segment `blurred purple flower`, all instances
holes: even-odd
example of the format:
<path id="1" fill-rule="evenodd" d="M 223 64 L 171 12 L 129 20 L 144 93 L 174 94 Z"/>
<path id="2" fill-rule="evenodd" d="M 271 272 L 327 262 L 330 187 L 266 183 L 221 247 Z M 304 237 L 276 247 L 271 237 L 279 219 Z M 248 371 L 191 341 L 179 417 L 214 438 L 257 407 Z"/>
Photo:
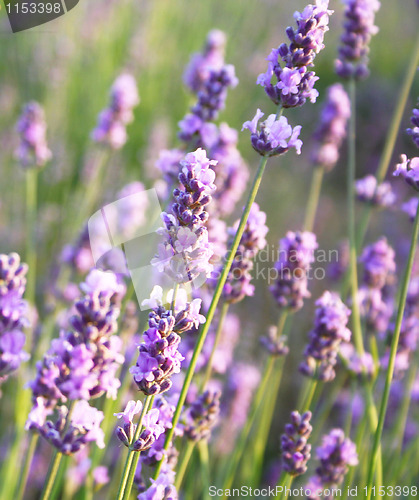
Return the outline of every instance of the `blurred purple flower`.
<path id="1" fill-rule="evenodd" d="M 409 185 L 413 187 L 417 191 L 419 191 L 419 157 L 415 157 L 409 160 L 406 155 L 402 154 L 400 158 L 400 163 L 396 165 L 396 169 L 393 173 L 394 176 L 402 176 Z"/>
<path id="2" fill-rule="evenodd" d="M 376 206 L 383 207 L 388 207 L 393 206 L 396 200 L 396 196 L 392 189 L 390 182 L 384 182 L 380 184 L 377 184 L 377 180 L 373 175 L 368 175 L 355 181 L 355 189 L 358 200 L 369 203 Z"/>
<path id="3" fill-rule="evenodd" d="M 413 108 L 413 114 L 411 118 L 411 122 L 413 126 L 412 128 L 407 128 L 407 133 L 411 136 L 413 141 L 418 148 L 419 146 L 419 108 L 415 108 L 414 110 Z"/>

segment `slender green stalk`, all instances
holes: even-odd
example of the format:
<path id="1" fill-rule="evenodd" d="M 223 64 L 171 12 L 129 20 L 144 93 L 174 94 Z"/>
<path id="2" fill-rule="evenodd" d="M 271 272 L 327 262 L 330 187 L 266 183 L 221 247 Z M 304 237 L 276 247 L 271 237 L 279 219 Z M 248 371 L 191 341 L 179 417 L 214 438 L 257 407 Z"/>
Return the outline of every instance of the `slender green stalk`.
<path id="1" fill-rule="evenodd" d="M 276 498 L 281 499 L 287 499 L 289 495 L 289 491 L 291 487 L 293 479 L 293 477 L 287 473 L 283 472 L 278 483 L 278 486 L 281 490 L 278 494 Z"/>
<path id="2" fill-rule="evenodd" d="M 62 453 L 55 450 L 53 458 L 51 462 L 50 466 L 40 500 L 47 500 L 50 498 L 54 485 L 55 480 L 61 463 L 63 457 Z"/>
<path id="3" fill-rule="evenodd" d="M 24 462 L 21 471 L 17 491 L 15 496 L 15 500 L 22 500 L 24 495 L 25 490 L 28 477 L 34 454 L 39 438 L 39 434 L 32 433 L 29 442 L 24 458 Z"/>
<path id="4" fill-rule="evenodd" d="M 245 228 L 250 211 L 258 191 L 268 159 L 266 157 L 262 157 L 256 174 L 233 242 L 228 254 L 226 262 L 214 292 L 213 298 L 207 314 L 206 322 L 203 327 L 199 336 L 186 374 L 172 422 L 172 426 L 167 433 L 164 448 L 166 452 L 172 439 L 174 431 L 179 420 L 186 396 L 194 374 L 196 365 L 207 335 L 217 307 L 234 258 Z M 155 471 L 154 478 L 157 478 L 161 470 L 162 462 L 161 460 Z"/>
<path id="5" fill-rule="evenodd" d="M 210 356 L 208 360 L 205 375 L 202 383 L 201 390 L 203 391 L 208 383 L 210 379 L 212 372 L 212 365 L 214 356 L 220 340 L 224 322 L 226 316 L 230 305 L 227 301 L 222 306 L 221 310 L 218 324 L 215 336 L 214 342 Z"/>
<path id="6" fill-rule="evenodd" d="M 195 445 L 194 441 L 188 439 L 184 453 L 181 461 L 180 462 L 176 472 L 175 487 L 179 491 L 190 459 L 192 455 Z"/>
<path id="7" fill-rule="evenodd" d="M 313 402 L 314 395 L 318 386 L 318 380 L 312 378 L 310 379 L 309 388 L 306 397 L 302 406 L 302 411 L 303 413 L 310 410 L 311 406 Z"/>
<path id="8" fill-rule="evenodd" d="M 173 295 L 171 305 L 171 310 L 173 313 L 175 309 L 175 305 L 178 291 L 179 291 L 179 283 L 175 283 L 173 290 Z"/>
<path id="9" fill-rule="evenodd" d="M 135 471 L 139 460 L 140 452 L 136 452 L 129 448 L 117 496 L 117 500 L 122 500 L 125 498 L 129 498 L 131 492 Z M 139 439 L 142 429 L 142 422 L 144 417 L 148 410 L 152 405 L 153 396 L 147 396 L 144 401 L 143 406 L 133 439 L 130 445 L 131 445 Z"/>
<path id="10" fill-rule="evenodd" d="M 245 424 L 242 429 L 231 456 L 230 456 L 226 467 L 225 478 L 223 484 L 224 491 L 232 486 L 236 472 L 245 449 L 247 445 L 247 440 L 254 422 L 266 393 L 267 387 L 271 380 L 271 376 L 276 359 L 272 356 L 270 356 L 266 365 L 264 375 L 257 392 L 252 402 L 248 417 Z"/>
<path id="11" fill-rule="evenodd" d="M 419 231 L 419 204 L 413 227 L 410 249 L 407 264 L 402 283 L 397 316 L 394 333 L 392 339 L 391 348 L 386 375 L 384 391 L 382 397 L 378 422 L 374 438 L 373 447 L 369 464 L 367 483 L 368 487 L 368 493 L 366 497 L 369 500 L 372 493 L 371 488 L 375 472 L 380 444 L 388 402 L 390 391 L 391 382 L 393 377 L 395 362 L 404 312 L 410 277 L 412 272 L 413 264 L 417 243 Z"/>
<path id="12" fill-rule="evenodd" d="M 412 366 L 409 372 L 405 389 L 401 406 L 396 423 L 394 427 L 393 438 L 396 442 L 396 452 L 397 456 L 401 455 L 407 420 L 411 401 L 412 391 L 418 372 L 416 366 Z"/>
<path id="13" fill-rule="evenodd" d="M 324 173 L 324 166 L 316 166 L 313 172 L 311 185 L 307 204 L 306 208 L 305 217 L 303 228 L 306 231 L 313 231 L 314 222 L 318 206 L 321 190 Z"/>
<path id="14" fill-rule="evenodd" d="M 29 268 L 27 278 L 25 297 L 28 302 L 33 305 L 35 304 L 36 267 L 36 233 L 37 211 L 37 193 L 38 177 L 39 171 L 35 168 L 29 168 L 26 172 L 26 253 L 25 258 Z M 28 345 L 31 345 L 31 339 L 28 338 Z"/>
<path id="15" fill-rule="evenodd" d="M 209 460 L 208 443 L 209 442 L 205 441 L 198 442 L 198 447 L 200 459 L 201 468 L 202 472 L 203 492 L 203 499 L 208 495 L 210 484 L 210 471 Z"/>

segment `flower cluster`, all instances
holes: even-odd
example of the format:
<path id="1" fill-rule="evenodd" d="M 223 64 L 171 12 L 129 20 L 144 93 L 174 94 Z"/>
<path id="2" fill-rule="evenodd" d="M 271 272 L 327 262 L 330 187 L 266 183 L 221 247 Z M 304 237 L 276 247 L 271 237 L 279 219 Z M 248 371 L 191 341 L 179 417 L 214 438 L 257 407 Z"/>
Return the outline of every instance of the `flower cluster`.
<path id="1" fill-rule="evenodd" d="M 138 496 L 138 500 L 178 500 L 178 495 L 174 483 L 175 473 L 169 469 L 168 469 L 161 472 L 156 480 L 151 479 L 152 484 L 147 490 L 143 492 Z"/>
<path id="2" fill-rule="evenodd" d="M 223 296 L 227 302 L 234 303 L 241 301 L 244 297 L 253 295 L 254 291 L 254 287 L 251 283 L 252 277 L 251 272 L 253 268 L 253 260 L 259 251 L 263 249 L 266 245 L 266 241 L 265 237 L 268 231 L 266 224 L 266 214 L 260 210 L 258 205 L 255 202 L 252 206 L 244 231 L 225 284 L 223 290 Z M 233 240 L 239 224 L 237 220 L 233 227 L 229 229 L 230 239 Z M 214 285 L 216 284 L 220 270 L 217 270 Z"/>
<path id="3" fill-rule="evenodd" d="M 310 423 L 312 415 L 310 411 L 305 412 L 302 416 L 298 411 L 291 412 L 291 423 L 286 424 L 284 433 L 281 437 L 282 465 L 282 469 L 292 476 L 300 475 L 305 473 L 307 469 L 307 463 L 310 459 L 311 445 L 307 443 L 312 430 Z"/>
<path id="4" fill-rule="evenodd" d="M 289 349 L 286 344 L 287 338 L 286 336 L 282 336 L 278 338 L 278 328 L 274 325 L 268 328 L 268 334 L 260 339 L 261 343 L 270 354 L 274 356 L 285 356 L 289 353 Z"/>
<path id="5" fill-rule="evenodd" d="M 103 430 L 99 427 L 104 417 L 104 413 L 89 405 L 87 401 L 82 400 L 75 403 L 74 407 L 70 412 L 66 406 L 61 406 L 57 407 L 57 418 L 55 422 L 48 421 L 42 426 L 38 428 L 39 433 L 53 446 L 60 452 L 66 455 L 71 455 L 77 452 L 90 442 L 95 442 L 100 449 L 105 447 Z"/>
<path id="6" fill-rule="evenodd" d="M 195 400 L 186 411 L 184 417 L 184 433 L 187 438 L 193 441 L 209 440 L 213 427 L 217 424 L 220 411 L 220 392 L 216 391 L 207 390 Z"/>
<path id="7" fill-rule="evenodd" d="M 257 83 L 264 87 L 267 94 L 275 104 L 281 104 L 284 108 L 302 106 L 308 98 L 312 103 L 316 101 L 318 93 L 313 87 L 318 78 L 313 71 L 308 71 L 308 67 L 312 66 L 314 58 L 324 47 L 323 43 L 324 35 L 328 29 L 329 15 L 334 11 L 328 10 L 328 0 L 317 0 L 315 5 L 308 4 L 301 13 L 296 12 L 294 16 L 297 26 L 296 28 L 288 27 L 286 32 L 290 42 L 289 46 L 284 43 L 270 53 L 267 59 L 268 63 L 268 70 L 257 78 Z M 272 84 L 272 77 L 276 78 L 276 83 Z M 280 60 L 284 64 L 282 68 Z"/>
<path id="8" fill-rule="evenodd" d="M 133 442 L 137 427 L 133 422 L 133 417 L 137 414 L 141 413 L 143 408 L 141 401 L 136 402 L 132 400 L 128 402 L 124 411 L 119 413 L 114 414 L 118 418 L 122 418 L 123 422 L 123 426 L 118 426 L 116 431 L 118 439 L 127 447 L 134 451 L 139 452 L 149 449 L 153 444 L 166 429 L 159 423 L 159 409 L 152 409 L 142 417 L 142 425 L 144 428 L 141 432 L 140 437 Z"/>
<path id="9" fill-rule="evenodd" d="M 218 71 L 224 66 L 224 56 L 226 41 L 226 35 L 220 30 L 214 29 L 209 32 L 207 36 L 203 52 L 194 54 L 191 59 L 184 72 L 183 79 L 185 84 L 190 90 L 196 94 L 205 87 L 205 85 L 209 78 L 211 71 Z"/>
<path id="10" fill-rule="evenodd" d="M 373 175 L 368 175 L 363 178 L 356 180 L 355 185 L 355 189 L 358 200 L 369 203 L 372 205 L 380 207 L 389 207 L 393 205 L 396 199 L 396 197 L 391 185 L 389 182 L 383 182 L 378 184 L 377 180 Z"/>
<path id="11" fill-rule="evenodd" d="M 335 372 L 334 368 L 336 364 L 339 346 L 343 342 L 350 342 L 351 337 L 351 333 L 347 326 L 350 311 L 341 300 L 338 294 L 327 291 L 316 301 L 315 325 L 309 336 L 309 343 L 304 351 L 305 358 L 304 362 L 300 365 L 300 371 L 305 375 L 316 378 L 323 381 L 332 381 L 335 377 Z"/>
<path id="12" fill-rule="evenodd" d="M 180 339 L 179 334 L 197 327 L 206 320 L 199 312 L 201 305 L 201 299 L 195 299 L 190 303 L 186 303 L 186 294 L 185 290 L 180 290 L 177 297 L 174 311 L 165 309 L 162 304 L 162 291 L 160 287 L 154 287 L 150 300 L 145 301 L 142 305 L 151 305 L 153 309 L 149 315 L 149 327 L 143 334 L 144 342 L 138 346 L 139 355 L 135 366 L 131 367 L 130 370 L 137 385 L 142 392 L 147 395 L 155 395 L 167 391 L 172 386 L 171 375 L 180 372 L 181 361 L 184 359 L 178 350 Z"/>
<path id="13" fill-rule="evenodd" d="M 30 356 L 23 349 L 26 339 L 23 329 L 29 325 L 27 318 L 28 310 L 28 305 L 22 298 L 25 291 L 26 281 L 26 275 L 28 268 L 26 264 L 20 262 L 20 256 L 14 252 L 8 255 L 4 254 L 0 254 L 0 382 L 4 381 L 10 373 L 18 369 L 21 363 L 28 360 Z"/>
<path id="14" fill-rule="evenodd" d="M 133 109 L 139 102 L 139 98 L 136 81 L 132 75 L 124 73 L 117 78 L 112 86 L 110 93 L 110 102 L 109 107 L 104 110 L 99 114 L 97 127 L 92 131 L 92 139 L 98 143 L 103 143 L 116 150 L 121 148 L 127 140 L 126 127 L 133 119 Z"/>
<path id="15" fill-rule="evenodd" d="M 322 440 L 322 444 L 316 451 L 320 464 L 306 486 L 306 490 L 311 490 L 312 494 L 309 498 L 317 498 L 315 492 L 328 488 L 335 488 L 343 481 L 344 477 L 348 470 L 348 466 L 354 466 L 358 464 L 358 458 L 355 445 L 349 438 L 345 438 L 343 430 L 337 428 L 331 430 L 329 434 L 325 435 Z"/>
<path id="16" fill-rule="evenodd" d="M 413 141 L 418 148 L 419 146 L 419 107 L 414 109 L 413 110 L 413 114 L 411 118 L 411 122 L 413 126 L 412 128 L 407 128 L 407 133 L 411 136 Z"/>
<path id="17" fill-rule="evenodd" d="M 308 290 L 308 275 L 311 265 L 315 260 L 314 252 L 318 247 L 315 234 L 307 231 L 303 232 L 293 232 L 289 231 L 285 238 L 281 239 L 279 245 L 279 259 L 274 266 L 278 272 L 278 277 L 274 284 L 269 288 L 279 307 L 284 308 L 289 308 L 293 310 L 299 310 L 303 305 L 303 299 L 311 296 Z"/>
<path id="18" fill-rule="evenodd" d="M 377 0 L 345 0 L 346 6 L 344 16 L 345 14 L 344 32 L 341 38 L 341 45 L 339 48 L 339 55 L 335 64 L 335 68 L 338 75 L 343 78 L 351 78 L 360 79 L 368 76 L 368 62 L 369 44 L 372 36 L 378 32 L 378 28 L 374 24 L 375 13 L 380 9 L 380 2 Z"/>
<path id="19" fill-rule="evenodd" d="M 26 104 L 17 124 L 17 130 L 20 135 L 20 143 L 15 153 L 18 160 L 24 167 L 42 167 L 51 158 L 52 154 L 48 147 L 46 140 L 46 133 L 47 127 L 44 112 L 41 106 L 36 102 L 33 101 Z"/>
<path id="20" fill-rule="evenodd" d="M 214 184 L 215 174 L 211 167 L 217 163 L 207 158 L 204 149 L 199 149 L 192 153 L 188 153 L 181 163 L 182 170 L 178 177 L 184 189 L 176 188 L 173 193 L 175 200 L 172 206 L 172 214 L 163 212 L 162 216 L 165 226 L 160 233 L 165 237 L 165 241 L 159 244 L 157 257 L 152 260 L 152 265 L 156 266 L 160 272 L 164 271 L 173 279 L 179 283 L 183 283 L 191 281 L 201 274 L 208 276 L 212 270 L 212 266 L 209 261 L 213 253 L 211 245 L 208 240 L 208 231 L 205 225 L 208 219 L 206 207 L 211 200 L 211 195 L 216 189 Z"/>
<path id="21" fill-rule="evenodd" d="M 396 168 L 393 174 L 395 176 L 402 176 L 409 185 L 413 187 L 417 191 L 419 191 L 419 157 L 415 157 L 409 160 L 406 155 L 402 154 L 400 158 L 400 163 L 396 165 Z"/>
<path id="22" fill-rule="evenodd" d="M 339 150 L 346 135 L 346 126 L 351 113 L 351 108 L 349 98 L 342 85 L 338 83 L 328 87 L 326 99 L 324 106 L 321 113 L 319 124 L 313 136 L 315 141 L 315 145 L 311 154 L 311 160 L 315 166 L 322 166 L 329 172 L 335 165 L 339 157 Z"/>
<path id="23" fill-rule="evenodd" d="M 39 397 L 45 398 L 47 406 L 53 406 L 60 401 L 96 398 L 106 393 L 108 397 L 116 398 L 116 393 L 121 383 L 116 376 L 116 372 L 125 359 L 120 352 L 122 345 L 120 338 L 115 335 L 119 313 L 118 301 L 123 292 L 123 286 L 118 283 L 115 274 L 94 269 L 88 276 L 85 283 L 81 283 L 81 289 L 86 294 L 75 302 L 76 314 L 70 318 L 71 330 L 63 330 L 59 338 L 52 341 L 51 347 L 42 360 L 37 363 L 37 376 L 29 385 L 32 390 L 34 400 Z"/>
<path id="24" fill-rule="evenodd" d="M 388 244 L 386 238 L 382 238 L 373 244 L 366 247 L 361 255 L 360 260 L 364 265 L 364 270 L 363 281 L 358 291 L 358 299 L 360 306 L 361 315 L 365 318 L 368 328 L 373 332 L 386 332 L 393 310 L 393 293 L 392 286 L 394 282 L 394 274 L 396 269 L 395 258 L 395 252 Z"/>
<path id="25" fill-rule="evenodd" d="M 283 116 L 277 117 L 273 114 L 269 115 L 267 119 L 261 123 L 260 130 L 257 129 L 259 120 L 265 114 L 258 109 L 254 118 L 250 121 L 246 121 L 243 125 L 242 130 L 249 129 L 251 133 L 251 143 L 254 149 L 262 156 L 273 156 L 286 153 L 293 146 L 296 150 L 297 154 L 301 154 L 302 141 L 298 138 L 301 130 L 301 126 L 297 126 L 293 128 L 288 123 L 287 119 Z"/>

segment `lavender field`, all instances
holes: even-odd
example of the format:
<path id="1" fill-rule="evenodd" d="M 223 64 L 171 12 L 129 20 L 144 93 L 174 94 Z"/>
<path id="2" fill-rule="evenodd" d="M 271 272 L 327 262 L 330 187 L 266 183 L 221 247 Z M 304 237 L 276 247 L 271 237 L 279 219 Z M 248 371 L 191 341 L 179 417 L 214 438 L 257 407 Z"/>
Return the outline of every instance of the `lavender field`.
<path id="1" fill-rule="evenodd" d="M 0 500 L 129 500 L 196 500 L 214 498 L 340 499 L 417 498 L 419 485 L 419 124 L 419 4 L 413 0 L 320 0 L 291 2 L 220 0 L 199 3 L 188 0 L 82 0 L 63 16 L 26 31 L 11 33 L 6 2 L 0 11 L 0 333 Z"/>

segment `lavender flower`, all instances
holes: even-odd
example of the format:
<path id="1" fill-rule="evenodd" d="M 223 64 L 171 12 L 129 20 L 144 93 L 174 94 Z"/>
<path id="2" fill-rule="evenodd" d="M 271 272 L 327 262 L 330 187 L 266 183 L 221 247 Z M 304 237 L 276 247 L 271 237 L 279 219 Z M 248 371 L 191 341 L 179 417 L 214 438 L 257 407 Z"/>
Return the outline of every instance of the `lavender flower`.
<path id="1" fill-rule="evenodd" d="M 16 127 L 19 134 L 21 142 L 15 153 L 18 160 L 23 167 L 43 167 L 47 161 L 51 158 L 52 154 L 48 147 L 46 140 L 46 133 L 47 127 L 44 112 L 41 106 L 37 102 L 33 101 L 25 105 Z"/>
<path id="2" fill-rule="evenodd" d="M 159 423 L 159 409 L 150 409 L 147 414 L 143 416 L 142 425 L 144 427 L 138 439 L 134 442 L 133 441 L 137 426 L 133 422 L 133 417 L 142 411 L 142 405 L 141 401 L 129 401 L 124 411 L 113 415 L 123 419 L 123 426 L 119 426 L 116 431 L 118 439 L 127 447 L 128 447 L 134 451 L 139 452 L 149 449 L 153 444 L 166 429 Z"/>
<path id="3" fill-rule="evenodd" d="M 375 243 L 366 247 L 361 255 L 360 260 L 364 265 L 364 270 L 363 281 L 357 293 L 357 297 L 360 307 L 360 313 L 365 319 L 369 330 L 373 332 L 383 332 L 387 330 L 389 322 L 391 318 L 394 306 L 394 296 L 393 285 L 395 280 L 394 275 L 396 269 L 395 258 L 395 252 L 388 244 L 386 238 L 381 238 Z"/>
<path id="4" fill-rule="evenodd" d="M 307 463 L 310 459 L 311 445 L 307 442 L 312 430 L 310 423 L 312 414 L 309 410 L 302 415 L 297 411 L 291 412 L 291 422 L 285 426 L 285 431 L 281 438 L 282 462 L 282 470 L 293 476 L 304 474 L 307 469 Z"/>
<path id="5" fill-rule="evenodd" d="M 413 197 L 406 202 L 401 206 L 402 210 L 407 214 L 412 222 L 414 221 L 417 212 L 419 200 L 417 197 Z"/>
<path id="6" fill-rule="evenodd" d="M 326 100 L 321 113 L 319 124 L 313 136 L 316 143 L 312 152 L 311 159 L 315 166 L 319 165 L 330 171 L 335 165 L 339 157 L 339 150 L 346 135 L 346 124 L 351 114 L 350 103 L 348 96 L 341 84 L 337 83 L 328 87 Z"/>
<path id="7" fill-rule="evenodd" d="M 253 295 L 254 291 L 254 286 L 250 283 L 252 279 L 253 260 L 259 251 L 263 249 L 266 245 L 266 241 L 265 237 L 268 231 L 266 224 L 266 214 L 260 210 L 258 204 L 254 203 L 251 208 L 246 226 L 238 248 L 236 253 L 223 290 L 223 294 L 226 301 L 233 303 L 241 301 L 244 297 Z M 233 227 L 229 229 L 230 239 L 233 240 L 239 224 L 237 220 Z M 215 287 L 217 279 L 216 278 L 213 283 Z"/>
<path id="8" fill-rule="evenodd" d="M 201 323 L 205 322 L 205 318 L 200 314 L 201 300 L 196 298 L 190 303 L 186 303 L 186 291 L 179 290 L 174 312 L 165 309 L 162 305 L 162 291 L 160 287 L 154 287 L 151 298 L 145 303 L 155 308 L 149 315 L 149 327 L 143 334 L 144 342 L 139 345 L 139 354 L 137 362 L 130 370 L 139 389 L 148 395 L 154 395 L 162 393 L 170 389 L 172 383 L 170 379 L 172 375 L 180 372 L 181 363 L 184 358 L 178 350 L 180 339 L 179 334 L 198 327 Z"/>
<path id="9" fill-rule="evenodd" d="M 182 170 L 178 177 L 184 189 L 174 189 L 175 202 L 172 207 L 172 214 L 163 213 L 162 217 L 166 227 L 160 231 L 166 240 L 158 246 L 159 255 L 150 262 L 161 271 L 165 271 L 170 277 L 180 283 L 192 281 L 201 274 L 207 277 L 212 270 L 212 266 L 209 261 L 213 253 L 211 246 L 208 240 L 208 231 L 204 225 L 209 217 L 205 209 L 207 204 L 211 201 L 211 195 L 216 189 L 214 183 L 215 173 L 210 167 L 217 163 L 213 160 L 209 160 L 204 150 L 198 149 L 193 153 L 189 153 L 181 163 Z"/>
<path id="10" fill-rule="evenodd" d="M 371 379 L 375 375 L 376 369 L 373 357 L 369 352 L 365 352 L 361 355 L 357 353 L 355 347 L 351 343 L 347 343 L 343 342 L 340 347 L 340 351 L 341 358 L 344 362 L 346 369 L 353 375 L 361 379 L 366 377 Z"/>
<path id="11" fill-rule="evenodd" d="M 210 437 L 212 429 L 217 423 L 220 410 L 220 392 L 207 390 L 196 399 L 186 411 L 184 417 L 184 433 L 188 439 L 195 441 L 208 440 Z"/>
<path id="12" fill-rule="evenodd" d="M 100 449 L 105 447 L 103 430 L 99 427 L 104 417 L 103 412 L 91 406 L 85 401 L 77 401 L 70 415 L 67 407 L 63 406 L 57 407 L 57 417 L 55 422 L 49 421 L 45 422 L 42 426 L 37 427 L 38 432 L 53 446 L 60 452 L 66 455 L 71 455 L 77 452 L 86 446 L 89 442 L 95 442 Z M 30 428 L 36 428 L 33 422 Z"/>
<path id="13" fill-rule="evenodd" d="M 400 158 L 400 163 L 396 165 L 396 169 L 393 173 L 394 176 L 402 176 L 409 185 L 413 187 L 417 191 L 419 191 L 419 157 L 408 159 L 406 155 L 402 154 Z"/>
<path id="14" fill-rule="evenodd" d="M 384 182 L 380 184 L 377 183 L 377 179 L 373 175 L 368 175 L 355 181 L 355 189 L 358 200 L 369 203 L 376 206 L 383 207 L 390 207 L 395 203 L 396 197 L 389 182 Z"/>
<path id="15" fill-rule="evenodd" d="M 312 66 L 315 57 L 324 47 L 323 43 L 324 35 L 328 29 L 329 16 L 333 11 L 327 9 L 329 0 L 317 0 L 315 5 L 307 5 L 302 13 L 296 12 L 294 16 L 298 28 L 287 27 L 286 32 L 291 44 L 283 44 L 277 49 L 273 49 L 268 58 L 268 71 L 258 76 L 257 83 L 263 86 L 270 99 L 276 104 L 281 104 L 284 108 L 302 106 L 308 98 L 312 102 L 316 101 L 318 93 L 313 87 L 318 78 L 313 71 L 308 71 L 308 67 Z M 272 77 L 275 77 L 277 83 L 272 84 Z M 283 61 L 284 67 L 282 67 L 279 61 Z"/>
<path id="16" fill-rule="evenodd" d="M 411 118 L 411 122 L 413 126 L 412 128 L 407 128 L 407 133 L 411 136 L 413 141 L 418 148 L 419 146 L 419 107 L 414 109 L 413 110 L 413 114 Z"/>
<path id="17" fill-rule="evenodd" d="M 378 32 L 378 28 L 374 24 L 375 13 L 380 9 L 380 2 L 376 0 L 345 0 L 346 7 L 345 14 L 344 32 L 341 38 L 341 45 L 339 48 L 339 56 L 335 63 L 335 68 L 338 75 L 343 78 L 351 78 L 360 79 L 368 76 L 368 62 L 369 44 L 372 36 Z"/>
<path id="18" fill-rule="evenodd" d="M 21 363 L 28 360 L 30 356 L 23 350 L 26 339 L 23 329 L 30 325 L 27 318 L 28 312 L 28 305 L 22 298 L 25 290 L 26 282 L 26 274 L 28 270 L 28 266 L 20 261 L 19 255 L 15 253 L 8 254 L 0 254 L 0 382 L 4 381 L 10 373 L 18 369 Z"/>
<path id="19" fill-rule="evenodd" d="M 125 359 L 120 352 L 122 345 L 121 339 L 114 335 L 117 329 L 117 319 L 119 315 L 119 309 L 116 304 L 119 300 L 124 288 L 118 283 L 114 274 L 94 269 L 88 276 L 85 282 L 80 285 L 86 295 L 75 302 L 76 314 L 69 319 L 73 330 L 63 330 L 59 338 L 52 341 L 50 349 L 41 361 L 37 362 L 37 373 L 34 381 L 28 384 L 32 391 L 34 404 L 39 406 L 39 398 L 43 399 L 44 406 L 51 409 L 59 402 L 82 399 L 87 400 L 106 394 L 110 397 L 116 398 L 116 392 L 120 385 L 116 372 Z M 31 417 L 27 424 L 31 425 Z"/>
<path id="20" fill-rule="evenodd" d="M 262 344 L 272 356 L 286 356 L 290 350 L 286 344 L 287 340 L 286 336 L 277 337 L 277 333 L 278 327 L 274 326 L 269 327 L 267 336 L 261 338 L 260 340 Z"/>
<path id="21" fill-rule="evenodd" d="M 300 366 L 300 372 L 306 375 L 326 382 L 331 381 L 335 378 L 335 373 L 334 366 L 336 365 L 339 346 L 341 342 L 349 342 L 351 337 L 351 332 L 346 326 L 350 315 L 350 311 L 341 300 L 338 294 L 326 291 L 316 302 L 315 326 L 309 335 L 309 343 L 304 351 L 305 360 Z"/>
<path id="22" fill-rule="evenodd" d="M 293 129 L 288 123 L 287 119 L 283 116 L 278 118 L 273 114 L 268 117 L 261 125 L 260 131 L 256 130 L 260 119 L 264 114 L 258 109 L 255 116 L 252 121 L 247 121 L 243 124 L 242 131 L 246 128 L 250 130 L 251 134 L 251 142 L 254 149 L 262 156 L 273 156 L 286 153 L 293 146 L 296 150 L 297 154 L 301 153 L 302 142 L 298 137 L 301 130 L 301 126 L 297 126 Z"/>
<path id="23" fill-rule="evenodd" d="M 208 33 L 205 45 L 202 53 L 194 54 L 185 70 L 183 77 L 184 83 L 190 90 L 196 94 L 201 90 L 202 90 L 209 78 L 210 72 L 220 70 L 224 64 L 224 54 L 226 42 L 226 36 L 222 31 L 214 29 Z"/>
<path id="24" fill-rule="evenodd" d="M 143 492 L 138 496 L 138 500 L 178 500 L 177 492 L 174 483 L 175 473 L 166 467 L 161 472 L 156 480 L 151 479 L 152 484 L 147 490 Z"/>
<path id="25" fill-rule="evenodd" d="M 318 246 L 314 233 L 308 232 L 299 232 L 295 233 L 291 231 L 287 233 L 286 237 L 280 240 L 279 249 L 279 259 L 275 265 L 278 274 L 275 283 L 271 285 L 270 290 L 276 301 L 279 307 L 297 310 L 302 308 L 304 298 L 311 297 L 307 288 L 310 265 L 315 261 L 314 252 Z"/>
<path id="26" fill-rule="evenodd" d="M 317 457 L 320 461 L 320 465 L 316 470 L 315 475 L 311 478 L 306 486 L 312 493 L 308 498 L 313 499 L 317 498 L 316 492 L 320 489 L 329 488 L 335 488 L 343 481 L 344 477 L 348 470 L 348 466 L 354 466 L 358 464 L 358 458 L 355 445 L 349 438 L 345 438 L 343 430 L 339 429 L 334 429 L 328 434 L 323 436 L 322 445 L 316 449 Z"/>
<path id="27" fill-rule="evenodd" d="M 92 133 L 92 139 L 96 142 L 105 144 L 114 149 L 120 149 L 125 143 L 127 139 L 126 127 L 133 119 L 133 109 L 139 102 L 139 98 L 136 81 L 130 74 L 124 73 L 119 76 L 115 81 L 110 92 L 110 103 L 109 107 L 100 113 L 97 126 Z"/>

